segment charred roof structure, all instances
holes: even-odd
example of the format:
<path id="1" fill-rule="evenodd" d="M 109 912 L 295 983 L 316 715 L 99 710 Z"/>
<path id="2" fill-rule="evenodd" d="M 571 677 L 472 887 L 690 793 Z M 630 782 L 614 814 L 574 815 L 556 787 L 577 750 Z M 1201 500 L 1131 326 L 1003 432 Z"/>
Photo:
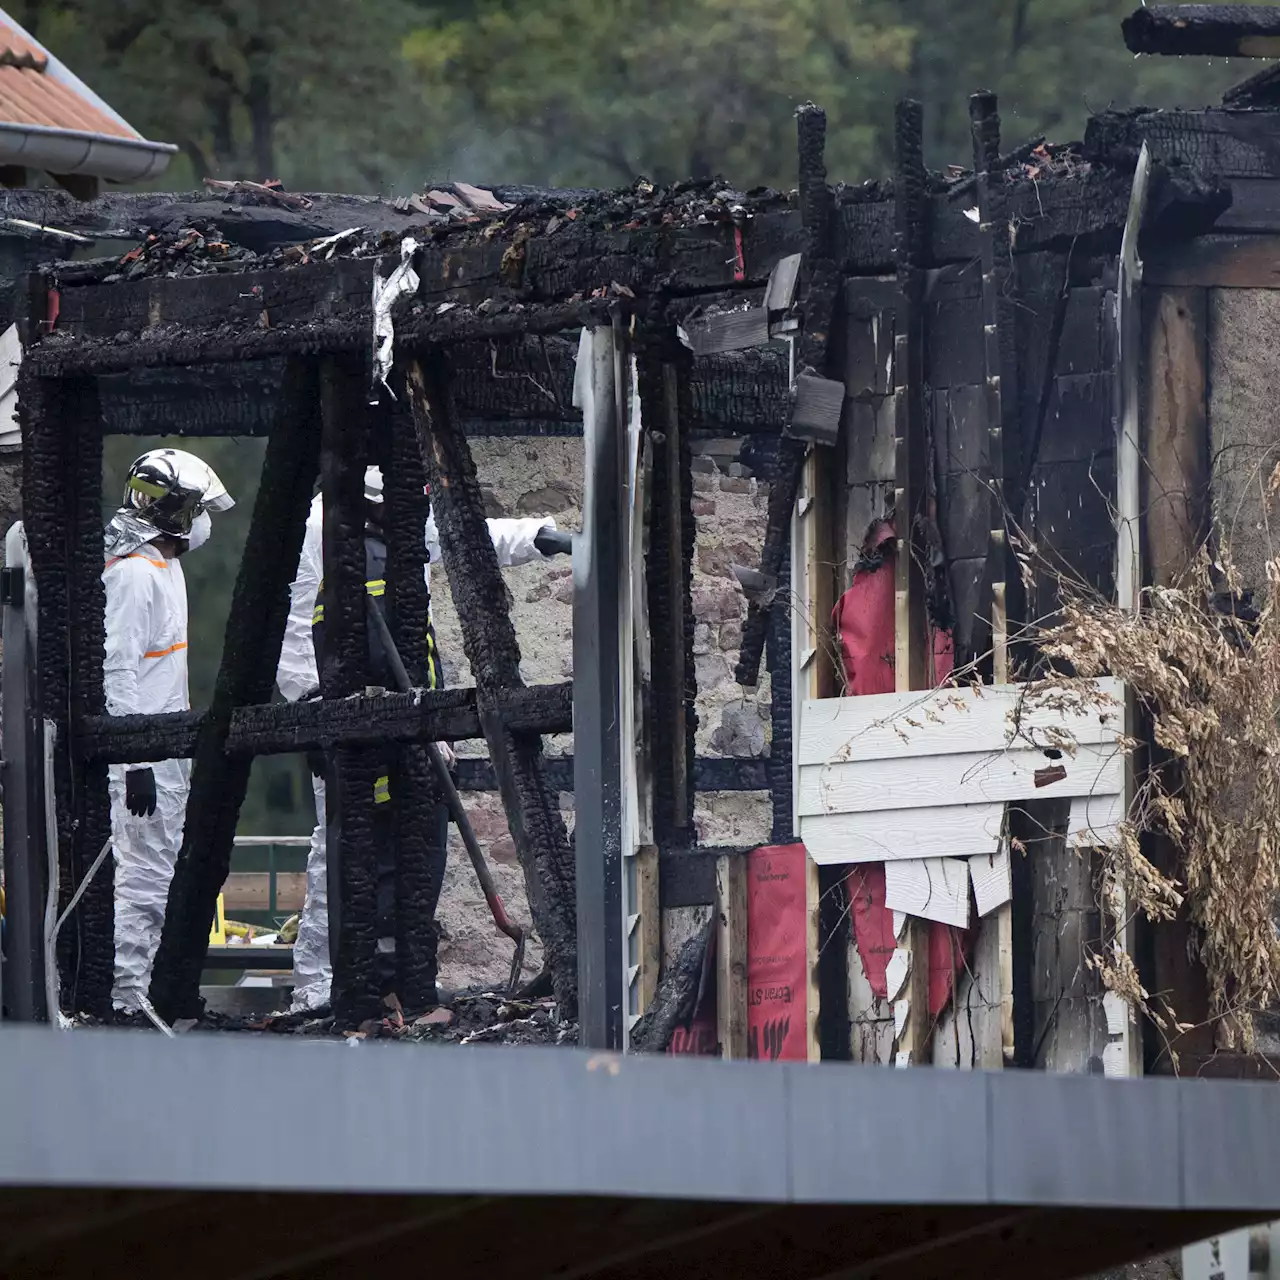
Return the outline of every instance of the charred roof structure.
<path id="1" fill-rule="evenodd" d="M 188 755 L 197 761 L 187 834 L 156 972 L 155 1003 L 167 1018 L 196 1015 L 202 951 L 253 753 L 329 748 L 356 782 L 344 807 L 339 1005 L 357 1022 L 372 1010 L 368 850 L 360 833 L 362 746 L 386 738 L 403 744 L 412 794 L 416 742 L 485 736 L 563 1004 L 571 1009 L 581 962 L 586 1041 L 619 1046 L 657 987 L 655 961 L 627 963 L 622 926 L 655 928 L 660 905 L 715 900 L 718 850 L 699 850 L 692 834 L 692 797 L 710 769 L 694 761 L 689 443 L 698 433 L 758 435 L 757 463 L 771 482 L 768 532 L 751 587 L 738 679 L 753 686 L 766 648 L 773 676 L 773 746 L 766 779 L 749 770 L 731 784 L 770 787 L 779 843 L 796 832 L 791 745 L 800 701 L 836 691 L 833 664 L 811 661 L 821 636 L 793 634 L 791 603 L 801 597 L 811 619 L 825 619 L 883 519 L 898 521 L 897 591 L 911 636 L 949 629 L 958 655 L 993 676 L 993 591 L 1005 630 L 1054 609 L 1054 575 L 1023 579 L 1003 532 L 1009 514 L 1056 566 L 1110 594 L 1116 566 L 1116 264 L 1143 140 L 1153 151 L 1142 228 L 1151 272 L 1163 258 L 1221 252 L 1222 234 L 1264 214 L 1267 114 L 1254 110 L 1097 116 L 1081 145 L 1033 144 L 1002 154 L 994 98 L 973 98 L 974 171 L 936 176 L 920 160 L 920 107 L 899 108 L 897 170 L 889 183 L 831 187 L 823 166 L 824 115 L 812 106 L 799 112 L 799 191 L 742 193 L 715 181 L 597 193 L 443 187 L 397 205 L 225 183 L 204 199 L 122 195 L 72 207 L 56 191 L 20 195 L 25 220 L 81 235 L 135 238 L 128 254 L 43 267 L 18 297 L 27 530 L 40 594 L 39 690 L 31 724 L 52 723 L 64 903 L 106 840 L 106 763 Z M 267 433 L 271 441 L 246 561 L 274 569 L 241 575 L 215 700 L 209 709 L 132 724 L 103 716 L 97 503 L 103 430 L 143 434 L 162 426 L 180 433 Z M 449 554 L 469 572 L 454 584 L 476 691 L 364 695 L 362 614 L 351 614 L 325 701 L 302 707 L 269 703 L 286 589 L 316 471 L 335 517 L 325 553 L 340 594 L 355 580 L 357 480 L 366 461 L 396 457 L 407 538 L 428 475 Z M 585 415 L 594 504 L 582 541 L 575 687 L 526 689 L 485 540 L 468 432 L 582 432 Z M 61 955 L 64 1000 L 100 1012 L 110 990 L 111 879 L 100 874 L 78 905 L 77 954 Z M 537 741 L 572 726 L 577 733 L 577 874 Z M 682 678 L 654 681 L 618 636 L 621 616 Z M 848 1044 L 848 1008 L 818 1016 L 816 992 L 807 1015 L 812 1043 Z M 627 739 L 642 743 L 642 781 L 630 779 L 610 708 L 635 698 Z M 388 307 L 375 306 L 373 285 L 407 266 L 418 280 Z M 628 792 L 647 796 L 624 850 L 619 806 Z M 1033 1058 L 1031 1021 L 1006 1034 L 1005 1056 Z M 376 331 L 393 357 L 383 386 L 369 364 Z M 921 642 L 898 649 L 922 688 L 927 662 Z M 644 593 L 644 626 L 616 590 L 629 579 Z M 393 549 L 394 575 L 414 579 L 409 543 Z M 627 406 L 632 357 L 639 414 Z"/>
<path id="2" fill-rule="evenodd" d="M 490 759 L 469 777 L 501 791 L 561 1010 L 579 1009 L 585 1045 L 665 1047 L 715 969 L 717 1043 L 726 1057 L 748 1054 L 744 850 L 698 845 L 692 811 L 698 789 L 767 788 L 779 847 L 837 817 L 807 792 L 806 716 L 859 680 L 835 608 L 852 581 L 882 569 L 892 618 L 885 654 L 899 692 L 927 691 L 950 661 L 1001 687 L 1041 667 L 1025 627 L 1055 614 L 1064 580 L 1125 602 L 1173 581 L 1206 539 L 1217 503 L 1253 501 L 1213 459 L 1260 440 L 1249 406 L 1269 377 L 1280 194 L 1274 76 L 1264 71 L 1213 110 L 1102 113 L 1079 144 L 1003 147 L 995 97 L 972 97 L 973 168 L 936 175 L 922 163 L 920 104 L 899 104 L 892 179 L 850 187 L 827 181 L 822 111 L 798 111 L 798 190 L 741 192 L 720 181 L 595 192 L 443 185 L 402 202 L 301 195 L 251 183 L 215 183 L 204 197 L 116 196 L 76 205 L 59 192 L 13 193 L 8 210 L 38 235 L 133 241 L 125 254 L 42 265 L 13 296 L 23 347 L 19 387 L 26 529 L 38 592 L 36 678 L 18 699 L 28 762 L 6 821 L 12 1009 L 41 1015 L 46 798 L 64 909 L 108 839 L 107 764 L 191 756 L 195 760 L 190 810 L 151 993 L 164 1019 L 197 1017 L 205 944 L 253 755 L 324 748 L 337 759 L 340 869 L 334 1006 L 352 1027 L 375 1014 L 371 746 L 397 743 L 399 994 L 415 1007 L 421 810 L 435 795 L 422 744 L 483 737 Z M 1112 936 L 1139 955 L 1145 982 L 1202 1014 L 1203 984 L 1186 959 L 1186 919 L 1123 941 L 1096 905 L 1090 862 L 1068 847 L 1077 814 L 1035 809 L 1011 811 L 1012 839 L 1036 852 L 1004 869 L 975 926 L 963 858 L 906 858 L 876 890 L 835 856 L 804 861 L 805 974 L 792 1009 L 809 1057 L 1132 1072 L 1169 1067 L 1163 1046 L 1107 1000 L 1081 955 Z M 269 447 L 212 705 L 187 714 L 109 718 L 103 699 L 100 493 L 103 433 L 148 434 L 261 434 Z M 765 768 L 695 758 L 691 445 L 699 436 L 751 435 L 753 466 L 770 482 L 768 525 L 757 563 L 738 568 L 748 608 L 736 678 L 749 690 L 769 664 L 773 745 Z M 583 434 L 589 480 L 584 525 L 575 550 L 575 681 L 526 689 L 467 439 L 490 434 Z M 429 479 L 475 688 L 395 694 L 366 688 L 360 482 L 367 462 L 387 465 L 394 616 L 423 621 L 421 528 Z M 300 706 L 270 702 L 290 580 L 316 475 L 326 498 L 325 576 L 337 596 L 322 700 Z M 1124 28 L 1135 51 L 1269 51 L 1274 10 L 1152 7 Z M 62 1005 L 107 1013 L 113 960 L 110 862 L 78 899 L 58 957 Z M 663 972 L 659 942 L 663 909 L 715 903 L 717 925 Z M 927 895 L 917 910 L 899 909 L 914 863 L 961 863 L 954 916 Z M 575 732 L 576 839 L 571 843 L 554 799 L 564 768 L 543 758 L 542 734 Z M 1261 1058 L 1222 1054 L 1203 1027 L 1183 1036 L 1183 1069 L 1253 1072 Z M 964 964 L 933 962 L 932 924 L 945 925 Z M 1069 772 L 1050 751 L 1034 786 L 1053 787 Z M 868 911 L 892 932 L 871 940 Z M 411 671 L 423 657 L 401 636 Z"/>
<path id="3" fill-rule="evenodd" d="M 348 1027 L 376 1014 L 372 748 L 396 744 L 397 988 L 408 1010 L 421 998 L 422 809 L 435 795 L 422 744 L 483 737 L 522 865 L 557 999 L 591 1050 L 662 1050 L 710 1004 L 712 1053 L 743 1056 L 1124 1075 L 1182 1072 L 1261 1077 L 1276 1055 L 1235 1052 L 1216 1032 L 1186 910 L 1132 929 L 1122 892 L 1099 904 L 1090 837 L 1117 826 L 1134 791 L 1117 743 L 1145 732 L 1130 695 L 1051 719 L 1091 727 L 1077 754 L 1049 740 L 1011 742 L 1004 712 L 1045 664 L 1029 626 L 1058 612 L 1070 582 L 1137 614 L 1147 588 L 1170 588 L 1224 520 L 1234 525 L 1244 588 L 1266 591 L 1266 479 L 1280 443 L 1271 408 L 1280 374 L 1280 117 L 1267 71 L 1212 110 L 1104 113 L 1079 144 L 1003 146 L 994 96 L 971 98 L 973 168 L 940 176 L 923 166 L 920 104 L 898 105 L 892 179 L 850 188 L 827 181 L 822 111 L 798 110 L 798 190 L 741 192 L 716 181 L 600 192 L 442 186 L 393 205 L 229 183 L 203 199 L 128 195 L 74 207 L 54 192 L 14 195 L 11 211 L 58 234 L 134 240 L 124 255 L 43 265 L 16 292 L 26 530 L 35 585 L 5 573 L 6 615 L 29 614 L 32 679 L 5 678 L 7 1003 L 11 1016 L 44 1018 L 45 866 L 74 925 L 61 935 L 54 998 L 69 1011 L 107 1012 L 112 973 L 112 864 L 85 880 L 108 838 L 107 764 L 192 756 L 193 788 L 151 993 L 164 1020 L 200 1016 L 199 973 L 253 755 L 323 748 L 337 761 L 335 1012 Z M 656 1175 L 725 1199 L 899 1200 L 915 1205 L 848 1274 L 906 1274 L 955 1234 L 926 1204 L 1128 1204 L 1153 1212 L 1141 1242 L 1057 1219 L 985 1218 L 964 1237 L 984 1246 L 936 1263 L 950 1275 L 986 1274 L 1010 1240 L 1043 1276 L 1066 1275 L 1204 1233 L 1223 1218 L 1163 1220 L 1155 1210 L 1276 1210 L 1274 1106 L 1246 1088 L 1143 1084 L 1122 1102 L 1083 1081 L 909 1080 L 853 1073 L 732 1074 L 703 1094 L 676 1064 L 678 1102 L 657 1129 L 683 1154 Z M 190 713 L 123 719 L 104 714 L 100 494 L 104 432 L 149 433 L 161 426 L 185 434 L 266 434 L 266 460 L 211 706 Z M 749 606 L 736 678 L 748 690 L 770 669 L 772 745 L 765 769 L 695 758 L 692 441 L 700 434 L 750 434 L 752 464 L 771 486 L 759 561 L 735 569 Z M 480 433 L 582 433 L 588 490 L 574 552 L 574 682 L 526 688 L 468 439 Z M 389 475 L 389 583 L 409 670 L 421 667 L 423 481 L 429 483 L 475 688 L 393 694 L 366 687 L 361 476 L 377 460 Z M 538 1101 L 583 1096 L 592 1121 L 557 1100 L 543 1119 L 588 1154 L 537 1189 L 679 1195 L 649 1178 L 645 1142 L 602 1119 L 607 1104 L 641 1116 L 650 1076 L 596 1057 L 537 1067 Z M 285 705 L 269 700 L 306 509 L 321 476 L 332 653 L 319 702 Z M 1131 48 L 1161 52 L 1272 53 L 1275 10 L 1154 6 L 1125 24 Z M 699 845 L 692 815 L 697 790 L 732 785 L 770 792 L 774 845 L 755 851 Z M 776 1256 L 778 1272 L 828 1275 L 853 1261 L 808 1219 L 776 1247 L 742 1227 L 738 1269 Z M 854 694 L 916 702 L 959 665 L 970 682 L 947 693 L 972 719 L 952 733 L 934 705 L 914 747 Z M 1139 1020 L 1087 961 L 1101 949 L 1128 958 L 1147 990 L 1170 993 L 1182 1024 L 1172 1031 Z M 576 835 L 565 833 L 541 736 L 573 729 Z M 308 1135 L 308 1189 L 344 1185 L 335 1127 Z M 484 1165 L 497 1133 L 448 1147 L 476 1189 L 517 1185 Z M 663 916 L 690 904 L 715 908 L 704 927 L 662 964 Z M 790 912 L 763 959 L 747 931 L 761 895 Z M 361 1090 L 334 1062 L 313 1088 L 350 1118 Z M 610 1229 L 610 1262 L 576 1257 L 577 1274 L 641 1275 Z M 775 1151 L 787 1185 L 761 1190 L 759 1150 Z M 1257 618 L 1225 592 L 1238 644 Z M 419 1170 L 376 1186 L 440 1192 Z M 1151 866 L 1176 862 L 1177 849 L 1143 838 Z M 744 1115 L 794 1126 L 743 1138 Z M 416 1096 L 384 1061 L 377 1088 Z M 507 1128 L 516 1089 L 484 1121 Z M 1223 1146 L 1249 1160 L 1237 1189 Z M 726 1248 L 720 1220 L 692 1233 Z M 55 1057 L 24 1037 L 25 1062 Z M 650 1221 L 649 1262 L 667 1267 Z M 981 721 L 998 746 L 974 754 Z M 980 1165 L 982 1194 L 959 1190 Z"/>

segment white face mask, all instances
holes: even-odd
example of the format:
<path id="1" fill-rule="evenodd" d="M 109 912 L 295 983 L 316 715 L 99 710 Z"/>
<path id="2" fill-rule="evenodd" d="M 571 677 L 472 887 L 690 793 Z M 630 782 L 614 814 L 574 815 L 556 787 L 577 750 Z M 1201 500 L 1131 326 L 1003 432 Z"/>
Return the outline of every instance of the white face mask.
<path id="1" fill-rule="evenodd" d="M 188 539 L 188 549 L 194 551 L 206 543 L 211 535 L 212 525 L 211 517 L 207 511 L 201 511 L 193 520 L 191 529 Z"/>

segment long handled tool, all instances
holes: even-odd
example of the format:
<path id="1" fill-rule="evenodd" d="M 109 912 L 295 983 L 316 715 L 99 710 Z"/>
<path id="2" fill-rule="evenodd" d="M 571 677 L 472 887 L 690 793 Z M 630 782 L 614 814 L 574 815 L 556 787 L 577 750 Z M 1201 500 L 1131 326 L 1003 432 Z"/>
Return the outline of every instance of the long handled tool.
<path id="1" fill-rule="evenodd" d="M 435 742 L 428 742 L 427 752 L 444 795 L 452 819 L 460 833 L 497 929 L 515 942 L 515 948 L 508 985 L 511 992 L 517 990 L 522 970 L 526 939 L 523 928 L 511 920 L 494 883 L 492 875 L 471 825 L 447 765 Z M 394 642 L 379 601 L 370 595 L 368 599 L 371 616 L 386 651 L 393 676 L 402 692 L 411 692 L 413 687 Z"/>

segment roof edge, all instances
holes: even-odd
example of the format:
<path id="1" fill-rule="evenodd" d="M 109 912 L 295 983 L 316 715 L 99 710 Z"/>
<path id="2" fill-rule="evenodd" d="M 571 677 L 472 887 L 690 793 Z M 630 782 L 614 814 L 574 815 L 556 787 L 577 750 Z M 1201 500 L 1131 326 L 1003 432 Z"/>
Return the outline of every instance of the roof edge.
<path id="1" fill-rule="evenodd" d="M 48 59 L 48 65 L 44 73 L 73 91 L 121 126 L 130 130 L 138 139 L 146 141 L 137 129 L 109 104 L 98 95 L 53 54 L 46 46 L 28 31 L 6 10 L 0 9 L 6 21 Z"/>
<path id="2" fill-rule="evenodd" d="M 22 125 L 0 121 L 0 163 L 40 169 L 55 175 L 88 175 L 115 182 L 136 182 L 145 180 L 162 173 L 178 149 L 174 144 L 150 142 L 142 138 L 122 138 L 110 135 L 35 125 Z"/>

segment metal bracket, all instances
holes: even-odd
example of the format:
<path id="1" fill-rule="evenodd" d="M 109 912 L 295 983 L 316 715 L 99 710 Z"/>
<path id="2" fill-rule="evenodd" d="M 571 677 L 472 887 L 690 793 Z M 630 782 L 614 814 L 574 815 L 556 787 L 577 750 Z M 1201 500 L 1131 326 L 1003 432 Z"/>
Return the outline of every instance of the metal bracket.
<path id="1" fill-rule="evenodd" d="M 23 568 L 19 567 L 0 568 L 0 605 L 22 607 L 24 601 L 25 581 Z"/>

